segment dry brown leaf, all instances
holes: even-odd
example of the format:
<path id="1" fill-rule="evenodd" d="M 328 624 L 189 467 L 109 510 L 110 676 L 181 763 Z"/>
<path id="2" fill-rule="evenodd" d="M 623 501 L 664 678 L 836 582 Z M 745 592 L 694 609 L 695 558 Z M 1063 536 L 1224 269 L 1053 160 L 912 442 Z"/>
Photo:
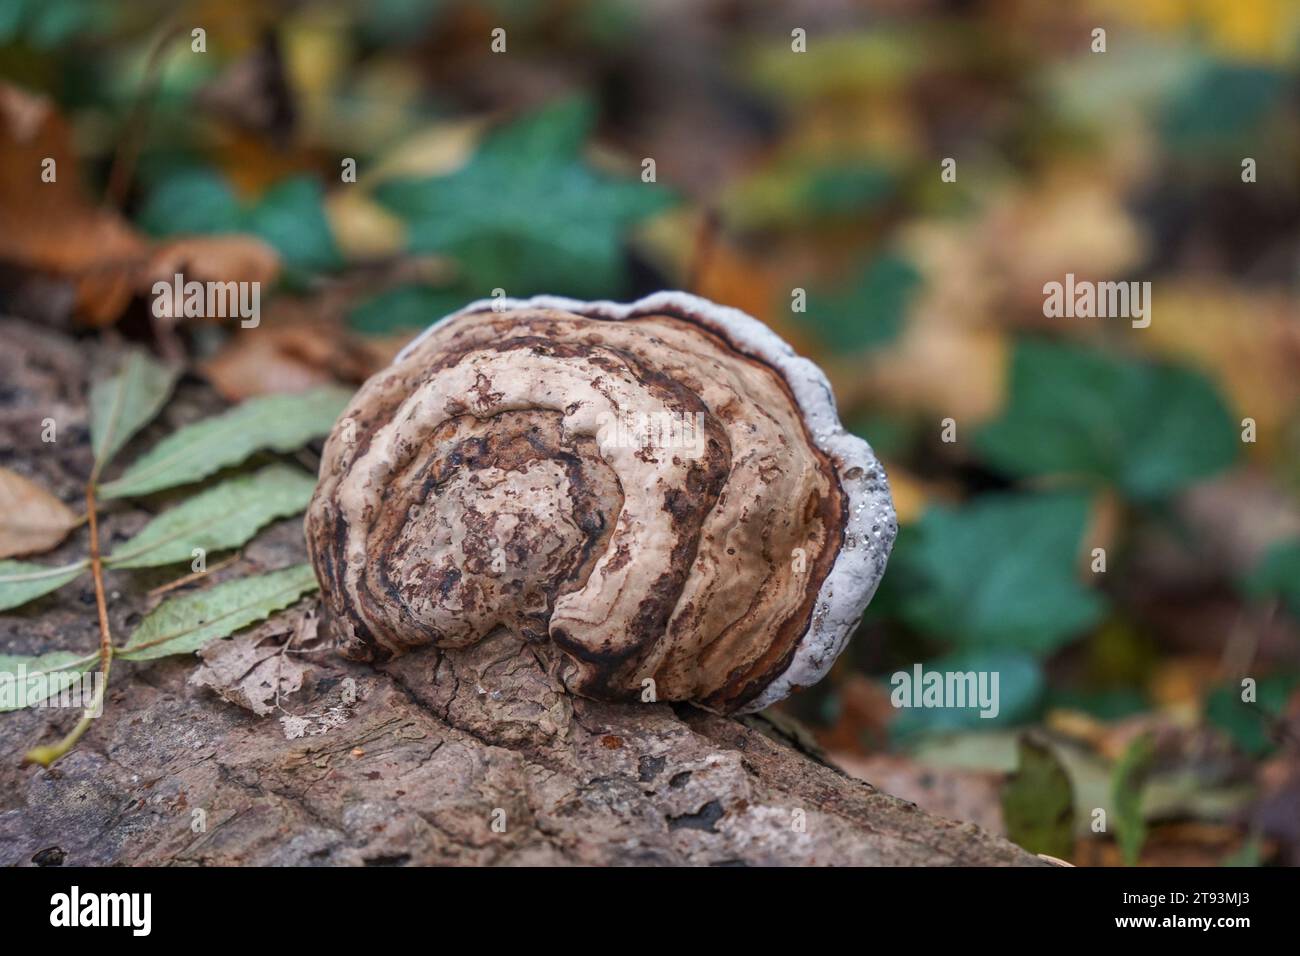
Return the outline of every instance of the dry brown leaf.
<path id="1" fill-rule="evenodd" d="M 154 246 L 115 211 L 94 203 L 81 184 L 69 126 L 50 101 L 0 82 L 0 259 L 25 269 L 69 281 L 75 290 L 74 312 L 81 321 L 98 327 L 116 321 L 135 295 L 148 295 L 155 281 L 172 279 L 177 272 L 200 281 L 256 281 L 269 285 L 279 273 L 279 257 L 273 248 L 253 236 L 191 237 Z M 54 160 L 54 182 L 42 181 L 45 160 Z"/>
<path id="2" fill-rule="evenodd" d="M 56 274 L 73 280 L 76 287 L 76 310 L 95 325 L 115 319 L 131 298 L 131 284 L 125 277 L 147 248 L 147 243 L 116 212 L 95 206 L 82 188 L 68 125 L 49 101 L 6 84 L 0 84 L 0 258 L 30 269 Z M 41 178 L 47 160 L 53 160 L 54 182 L 46 182 Z"/>
<path id="3" fill-rule="evenodd" d="M 199 367 L 221 395 L 232 402 L 264 394 L 297 392 L 319 385 L 340 382 L 359 384 L 388 363 L 396 352 L 396 348 L 382 348 L 371 340 L 361 341 L 345 332 L 340 321 L 324 316 L 273 323 L 265 321 L 258 329 L 238 331 L 213 357 Z"/>
<path id="4" fill-rule="evenodd" d="M 153 251 L 139 273 L 139 287 L 147 290 L 157 281 L 171 282 L 178 272 L 188 281 L 224 281 L 232 279 L 269 285 L 277 278 L 280 266 L 279 256 L 273 247 L 253 235 L 238 235 L 188 237 L 170 241 L 159 246 Z"/>
<path id="5" fill-rule="evenodd" d="M 0 558 L 40 554 L 57 546 L 80 521 L 79 517 L 55 496 L 34 482 L 6 468 L 0 467 Z"/>
<path id="6" fill-rule="evenodd" d="M 199 651 L 204 663 L 190 676 L 190 683 L 211 688 L 222 698 L 259 716 L 267 716 L 277 709 L 280 700 L 300 690 L 309 667 L 290 651 L 312 648 L 316 643 L 318 618 L 311 611 L 298 611 L 276 617 L 258 627 L 227 640 L 212 641 Z"/>
<path id="7" fill-rule="evenodd" d="M 1135 345 L 1157 355 L 1194 364 L 1212 376 L 1237 414 L 1255 419 L 1258 431 L 1257 442 L 1244 444 L 1243 449 L 1256 461 L 1273 461 L 1285 448 L 1285 431 L 1300 401 L 1300 323 L 1296 322 L 1295 296 L 1287 291 L 1246 290 L 1210 280 L 1196 279 L 1155 283 L 1151 306 L 1152 324 L 1135 337 Z"/>
<path id="8" fill-rule="evenodd" d="M 273 712 L 278 698 L 287 696 L 301 689 L 306 667 L 296 658 L 280 653 L 281 648 L 272 643 L 263 643 L 252 635 L 239 635 L 230 640 L 213 642 L 203 653 L 204 662 L 190 678 L 192 684 L 209 687 L 224 699 L 259 716 L 266 716 Z"/>

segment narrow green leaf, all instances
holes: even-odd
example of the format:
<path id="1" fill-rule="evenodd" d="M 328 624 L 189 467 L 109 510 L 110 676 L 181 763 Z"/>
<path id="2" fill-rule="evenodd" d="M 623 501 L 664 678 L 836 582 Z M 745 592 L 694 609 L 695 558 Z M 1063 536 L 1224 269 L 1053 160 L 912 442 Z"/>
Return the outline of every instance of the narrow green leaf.
<path id="1" fill-rule="evenodd" d="M 178 369 L 160 364 L 142 352 L 134 350 L 128 353 L 118 374 L 93 386 L 90 395 L 90 425 L 96 470 L 102 469 L 137 431 L 153 419 L 170 395 L 178 374 Z"/>
<path id="2" fill-rule="evenodd" d="M 0 561 L 0 611 L 17 607 L 54 590 L 73 580 L 89 567 L 88 562 L 84 561 L 62 566 L 48 566 L 34 563 L 17 561 Z"/>
<path id="3" fill-rule="evenodd" d="M 1116 767 L 1112 780 L 1113 813 L 1116 836 L 1126 864 L 1130 866 L 1137 864 L 1148 831 L 1142 809 L 1143 790 L 1154 756 L 1154 738 L 1149 734 L 1144 734 L 1131 741 Z"/>
<path id="4" fill-rule="evenodd" d="M 33 706 L 58 694 L 81 678 L 81 674 L 98 664 L 99 656 L 97 651 L 89 654 L 63 651 L 55 651 L 40 656 L 0 655 L 0 712 L 7 712 Z"/>
<path id="5" fill-rule="evenodd" d="M 134 537 L 121 545 L 105 560 L 115 568 L 154 567 L 192 559 L 195 548 L 208 552 L 237 547 L 249 541 L 262 526 L 275 519 L 292 515 L 305 509 L 315 488 L 315 479 L 300 470 L 282 465 L 271 465 L 252 474 L 228 480 L 159 515 Z"/>
<path id="6" fill-rule="evenodd" d="M 229 581 L 202 592 L 168 600 L 147 615 L 116 656 L 132 660 L 147 660 L 196 651 L 210 640 L 226 636 L 295 602 L 304 594 L 316 589 L 317 583 L 311 565 L 301 564 L 276 572 Z"/>
<path id="7" fill-rule="evenodd" d="M 1019 741 L 1019 764 L 1017 770 L 1005 783 L 1001 795 L 1003 814 L 1009 839 L 1030 851 L 1068 860 L 1073 854 L 1074 800 L 1073 789 L 1066 769 L 1048 744 L 1024 734 Z"/>
<path id="8" fill-rule="evenodd" d="M 132 465 L 118 479 L 101 486 L 101 495 L 106 498 L 142 495 L 199 480 L 225 467 L 239 463 L 258 450 L 292 451 L 312 439 L 327 435 L 352 394 L 344 388 L 328 387 L 290 395 L 273 395 L 249 400 L 220 415 L 191 424 L 170 435 Z"/>

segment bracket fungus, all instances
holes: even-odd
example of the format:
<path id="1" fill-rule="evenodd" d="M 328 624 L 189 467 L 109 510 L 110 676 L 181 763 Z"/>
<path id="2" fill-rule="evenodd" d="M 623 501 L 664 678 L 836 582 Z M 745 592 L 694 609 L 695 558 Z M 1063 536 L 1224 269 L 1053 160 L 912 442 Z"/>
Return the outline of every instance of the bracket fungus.
<path id="1" fill-rule="evenodd" d="M 325 444 L 320 480 L 306 518 L 307 538 L 331 626 L 347 656 L 379 661 L 423 645 L 465 647 L 503 626 L 529 642 L 571 693 L 607 700 L 653 699 L 687 701 L 719 713 L 756 711 L 821 678 L 842 650 L 881 578 L 897 527 L 885 473 L 866 442 L 842 429 L 825 375 L 756 319 L 687 294 L 659 293 L 634 303 L 586 302 L 550 297 L 478 301 L 434 324 L 359 389 Z"/>

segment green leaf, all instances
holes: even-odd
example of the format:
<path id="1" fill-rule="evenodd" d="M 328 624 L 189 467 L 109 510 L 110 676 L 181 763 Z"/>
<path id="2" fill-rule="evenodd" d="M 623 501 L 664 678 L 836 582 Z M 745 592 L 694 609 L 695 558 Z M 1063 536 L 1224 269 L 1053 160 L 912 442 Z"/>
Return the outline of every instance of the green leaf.
<path id="1" fill-rule="evenodd" d="M 317 584 L 312 567 L 306 563 L 279 571 L 228 581 L 201 592 L 168 600 L 147 615 L 116 656 L 132 660 L 148 660 L 196 651 L 210 640 L 227 636 L 242 628 L 294 603 L 303 595 L 317 589 Z"/>
<path id="2" fill-rule="evenodd" d="M 1010 401 L 1001 419 L 990 424 L 977 435 L 977 447 L 992 465 L 1018 475 L 1074 474 L 1116 484 L 1132 498 L 1149 499 L 1166 495 L 1230 466 L 1236 459 L 1239 441 L 1231 415 L 1211 383 L 1192 369 L 1120 359 L 1085 348 L 1025 340 L 1017 345 L 1011 372 Z"/>
<path id="3" fill-rule="evenodd" d="M 57 589 L 73 580 L 89 567 L 89 562 L 83 561 L 75 564 L 55 567 L 20 561 L 0 561 L 0 611 L 11 609 Z"/>
<path id="4" fill-rule="evenodd" d="M 241 231 L 242 211 L 238 198 L 223 177 L 209 170 L 188 168 L 173 171 L 151 190 L 138 215 L 138 222 L 147 232 L 159 237 L 190 234 L 225 234 Z"/>
<path id="5" fill-rule="evenodd" d="M 886 254 L 873 262 L 851 289 L 831 294 L 809 294 L 806 313 L 794 313 L 794 317 L 809 326 L 827 346 L 839 352 L 853 352 L 886 344 L 896 338 L 903 326 L 908 305 L 921 283 L 921 275 L 906 258 Z"/>
<path id="6" fill-rule="evenodd" d="M 252 474 L 231 479 L 201 493 L 153 519 L 135 536 L 115 549 L 105 562 L 115 568 L 154 567 L 191 559 L 193 549 L 198 548 L 208 552 L 237 547 L 249 541 L 264 524 L 300 512 L 307 506 L 315 487 L 315 479 L 300 470 L 282 465 L 271 465 Z"/>
<path id="7" fill-rule="evenodd" d="M 294 177 L 278 183 L 266 192 L 259 202 L 244 214 L 244 228 L 259 236 L 277 249 L 286 265 L 292 268 L 313 272 L 334 270 L 342 264 L 342 258 L 325 214 L 323 190 L 317 180 L 307 177 Z"/>
<path id="8" fill-rule="evenodd" d="M 96 469 L 102 469 L 137 431 L 154 418 L 165 403 L 174 386 L 179 370 L 159 363 L 139 351 L 133 350 L 128 353 L 118 374 L 93 386 L 90 393 L 90 427 Z"/>
<path id="9" fill-rule="evenodd" d="M 1019 764 L 1015 773 L 1008 778 L 1002 789 L 1001 802 L 1008 838 L 1031 852 L 1042 853 L 1067 860 L 1073 855 L 1074 801 L 1072 785 L 1066 769 L 1049 745 L 1024 734 L 1018 743 Z"/>
<path id="10" fill-rule="evenodd" d="M 396 287 L 364 300 L 351 309 L 347 317 L 349 326 L 364 334 L 384 334 L 407 329 L 422 328 L 473 300 L 474 292 L 463 286 L 440 288 L 417 284 Z"/>
<path id="11" fill-rule="evenodd" d="M 1286 673 L 1259 679 L 1255 687 L 1255 699 L 1251 701 L 1242 700 L 1243 689 L 1240 684 L 1230 684 L 1216 688 L 1208 694 L 1205 703 L 1205 714 L 1208 722 L 1226 733 L 1241 751 L 1252 757 L 1259 758 L 1276 749 L 1279 735 L 1273 730 L 1281 723 L 1288 699 L 1300 683 L 1300 674 Z"/>
<path id="12" fill-rule="evenodd" d="M 268 449 L 284 452 L 299 448 L 310 440 L 327 434 L 351 397 L 347 389 L 328 387 L 290 395 L 274 395 L 251 399 L 222 414 L 187 426 L 170 435 L 134 463 L 116 480 L 101 486 L 101 495 L 106 498 L 142 495 L 199 480 L 225 467 L 239 463 L 258 450 Z"/>
<path id="13" fill-rule="evenodd" d="M 0 43 L 8 44 L 22 40 L 35 49 L 44 51 L 62 47 L 78 39 L 100 32 L 112 21 L 111 11 L 91 0 L 9 0 L 0 7 Z"/>
<path id="14" fill-rule="evenodd" d="M 223 177 L 209 170 L 188 168 L 172 173 L 151 192 L 139 215 L 140 225 L 153 235 L 250 233 L 262 239 L 276 249 L 287 267 L 317 272 L 336 268 L 342 260 L 324 211 L 323 192 L 318 182 L 310 177 L 292 177 L 276 183 L 257 202 L 243 204 Z"/>
<path id="15" fill-rule="evenodd" d="M 669 205 L 670 195 L 656 184 L 618 180 L 591 170 L 579 155 L 594 116 L 588 102 L 571 99 L 490 133 L 469 163 L 449 176 L 391 181 L 376 188 L 376 199 L 407 222 L 408 246 L 414 252 L 436 252 L 457 257 L 467 284 L 482 296 L 499 286 L 515 297 L 544 291 L 588 297 L 620 293 L 626 283 L 621 240 L 628 227 Z"/>
<path id="16" fill-rule="evenodd" d="M 1105 608 L 1102 598 L 1080 585 L 1077 558 L 1088 514 L 1088 499 L 1079 495 L 1062 493 L 1034 495 L 994 495 L 978 498 L 958 509 L 938 505 L 927 510 L 910 535 L 900 536 L 892 567 L 889 603 L 913 628 L 961 646 L 1025 651 L 1036 656 L 1049 653 L 1098 622 Z"/>
<path id="17" fill-rule="evenodd" d="M 1254 599 L 1280 598 L 1293 616 L 1300 620 L 1300 541 L 1285 541 L 1274 545 L 1243 582 L 1245 592 Z"/>
<path id="18" fill-rule="evenodd" d="M 95 666 L 99 660 L 98 651 L 88 654 L 73 652 L 57 651 L 38 656 L 0 655 L 0 712 L 7 712 L 33 706 L 58 694 L 79 680 L 81 675 Z"/>
<path id="19" fill-rule="evenodd" d="M 1154 758 L 1154 738 L 1148 733 L 1133 740 L 1126 749 L 1115 769 L 1112 779 L 1111 795 L 1114 806 L 1113 817 L 1116 834 L 1126 865 L 1136 865 L 1147 834 L 1146 823 L 1142 808 L 1144 787 Z"/>
<path id="20" fill-rule="evenodd" d="M 722 199 L 726 221 L 741 230 L 818 229 L 829 223 L 861 222 L 899 193 L 899 179 L 893 170 L 866 157 L 826 162 L 805 155 L 791 155 L 764 165 L 732 186 Z"/>
<path id="21" fill-rule="evenodd" d="M 1220 861 L 1220 865 L 1226 867 L 1259 867 L 1263 865 L 1264 854 L 1261 838 L 1256 834 L 1252 833 L 1242 844 L 1239 848 L 1231 853 Z"/>
<path id="22" fill-rule="evenodd" d="M 1163 131 L 1175 152 L 1236 150 L 1239 140 L 1257 135 L 1259 126 L 1284 100 L 1289 81 L 1287 74 L 1278 70 L 1252 64 L 1236 64 L 1212 61 L 1202 64 L 1191 82 L 1176 87 L 1163 118 Z"/>
<path id="23" fill-rule="evenodd" d="M 924 662 L 923 672 L 947 674 L 973 672 L 978 676 L 987 674 L 985 688 L 991 692 L 994 688 L 992 681 L 996 675 L 996 715 L 982 716 L 983 707 L 974 699 L 965 707 L 940 707 L 900 708 L 897 717 L 890 723 L 889 731 L 892 741 L 911 745 L 915 737 L 969 730 L 990 730 L 1021 722 L 1033 716 L 1044 687 L 1042 670 L 1036 658 L 1022 653 L 978 648 L 962 651 Z M 891 694 L 898 689 L 890 675 Z M 903 670 L 910 675 L 914 684 L 914 671 Z"/>

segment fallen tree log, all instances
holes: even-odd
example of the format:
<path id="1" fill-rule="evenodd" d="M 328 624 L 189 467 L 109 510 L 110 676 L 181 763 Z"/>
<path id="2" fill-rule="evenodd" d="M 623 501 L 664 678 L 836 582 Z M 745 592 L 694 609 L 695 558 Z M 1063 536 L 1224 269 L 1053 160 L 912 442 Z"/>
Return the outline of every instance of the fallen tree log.
<path id="1" fill-rule="evenodd" d="M 415 653 L 379 668 L 344 661 L 324 647 L 284 646 L 311 623 L 311 598 L 298 609 L 260 626 L 259 634 L 294 659 L 295 686 L 258 715 L 193 680 L 194 659 L 115 664 L 105 711 L 74 751 L 49 770 L 19 763 L 29 746 L 56 741 L 77 719 L 75 711 L 35 709 L 0 715 L 0 864 L 411 864 L 974 865 L 1039 863 L 1033 855 L 976 827 L 939 819 L 841 772 L 763 717 L 722 718 L 684 705 L 614 705 L 565 695 L 524 645 L 503 631 L 465 650 Z M 111 355 L 102 347 L 6 319 L 0 326 L 0 463 L 35 478 L 67 501 L 75 501 L 91 463 L 86 417 L 86 381 Z M 34 654 L 56 649 L 90 651 L 97 641 L 93 591 L 88 576 L 24 607 L 0 614 L 0 654 Z M 213 581 L 305 560 L 300 520 L 291 518 L 262 533 L 233 564 L 210 571 Z M 148 593 L 178 575 L 172 573 L 109 571 L 110 619 L 118 639 L 159 599 Z M 170 429 L 220 409 L 222 401 L 199 382 L 184 382 L 158 422 L 136 442 L 143 448 Z M 124 540 L 149 518 L 149 510 L 124 502 L 107 508 L 100 525 L 105 543 Z M 85 553 L 83 529 L 43 561 L 75 560 Z M 57 422 L 57 442 L 42 442 L 42 421 Z"/>

